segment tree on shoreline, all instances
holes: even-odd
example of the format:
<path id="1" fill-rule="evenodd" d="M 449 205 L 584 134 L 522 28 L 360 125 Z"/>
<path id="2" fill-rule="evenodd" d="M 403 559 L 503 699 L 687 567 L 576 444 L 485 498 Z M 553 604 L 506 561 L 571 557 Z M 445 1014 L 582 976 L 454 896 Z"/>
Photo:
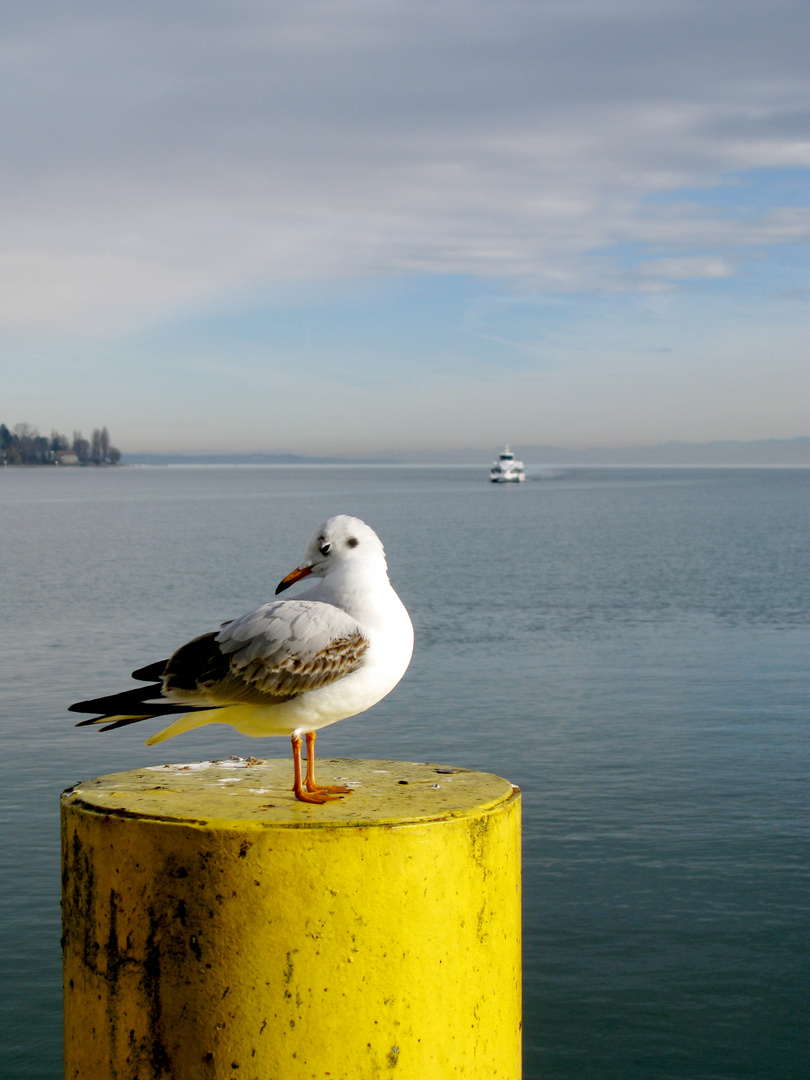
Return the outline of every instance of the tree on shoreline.
<path id="1" fill-rule="evenodd" d="M 64 434 L 52 430 L 50 438 L 40 435 L 36 427 L 28 423 L 16 423 L 12 432 L 5 423 L 0 423 L 0 465 L 57 465 L 61 457 L 72 450 L 81 465 L 115 465 L 120 462 L 121 451 L 111 445 L 107 428 L 93 429 L 92 443 L 83 438 L 80 431 L 74 431 L 72 444 Z"/>

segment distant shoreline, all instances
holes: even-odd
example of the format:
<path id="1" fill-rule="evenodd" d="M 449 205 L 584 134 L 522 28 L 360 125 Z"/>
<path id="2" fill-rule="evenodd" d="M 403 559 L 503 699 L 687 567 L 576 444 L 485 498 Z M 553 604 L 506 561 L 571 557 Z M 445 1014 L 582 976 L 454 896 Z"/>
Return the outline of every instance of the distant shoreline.
<path id="1" fill-rule="evenodd" d="M 23 471 L 27 470 L 65 472 L 112 469 L 117 471 L 174 469 L 203 470 L 234 469 L 254 470 L 343 469 L 353 470 L 402 469 L 416 469 L 437 470 L 456 469 L 480 473 L 488 478 L 491 462 L 451 462 L 348 460 L 333 461 L 309 460 L 281 463 L 231 460 L 220 462 L 185 460 L 179 461 L 123 461 L 114 465 L 101 466 L 44 464 L 34 463 L 0 465 L 0 474 L 5 470 Z M 571 472 L 621 470 L 642 472 L 667 471 L 702 471 L 791 470 L 810 470 L 810 462 L 685 462 L 673 463 L 651 462 L 529 462 L 524 463 L 528 480 L 555 479 Z"/>
<path id="2" fill-rule="evenodd" d="M 755 466 L 810 467 L 810 436 L 782 440 L 736 441 L 719 441 L 707 443 L 688 443 L 675 441 L 649 446 L 612 449 L 592 448 L 573 450 L 552 446 L 520 445 L 513 447 L 527 465 L 534 467 L 686 467 Z M 131 453 L 122 455 L 122 463 L 133 465 L 273 465 L 277 466 L 318 465 L 343 466 L 360 465 L 453 465 L 488 466 L 499 448 L 486 449 L 478 447 L 444 452 L 425 451 L 402 454 L 338 456 L 311 456 L 289 453 L 258 453 L 238 454 L 216 453 L 185 454 L 177 453 Z"/>
<path id="3" fill-rule="evenodd" d="M 0 463 L 0 467 L 14 469 L 82 469 L 86 468 L 97 469 L 116 469 L 128 463 L 121 461 L 115 463 L 109 462 L 86 462 L 66 463 L 57 461 L 35 462 L 12 462 L 4 461 Z"/>
<path id="4" fill-rule="evenodd" d="M 559 447 L 518 444 L 514 447 L 529 469 L 613 468 L 810 468 L 810 436 L 782 440 L 736 441 L 718 441 L 707 443 L 689 443 L 673 441 L 650 446 L 572 450 Z M 447 451 L 421 451 L 404 454 L 324 456 L 289 453 L 158 453 L 150 452 L 121 454 L 119 461 L 2 461 L 5 468 L 118 468 L 122 466 L 251 467 L 374 467 L 465 466 L 481 469 L 488 467 L 499 448 L 488 449 L 478 447 Z"/>

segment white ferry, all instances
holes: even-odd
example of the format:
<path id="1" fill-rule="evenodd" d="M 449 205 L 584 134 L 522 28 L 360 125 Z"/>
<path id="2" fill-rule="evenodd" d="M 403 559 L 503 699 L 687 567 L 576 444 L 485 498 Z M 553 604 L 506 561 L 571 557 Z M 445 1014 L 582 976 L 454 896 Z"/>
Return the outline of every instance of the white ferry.
<path id="1" fill-rule="evenodd" d="M 516 460 L 514 455 L 507 445 L 492 466 L 490 476 L 492 482 L 504 483 L 525 482 L 524 462 Z"/>

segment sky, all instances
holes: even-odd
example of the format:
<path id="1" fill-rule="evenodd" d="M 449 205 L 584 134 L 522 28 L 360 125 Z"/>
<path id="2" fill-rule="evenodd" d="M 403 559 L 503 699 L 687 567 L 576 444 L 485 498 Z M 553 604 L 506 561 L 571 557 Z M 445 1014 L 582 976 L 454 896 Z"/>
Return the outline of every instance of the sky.
<path id="1" fill-rule="evenodd" d="M 810 192 L 810 9 L 804 0 L 177 0 L 7 1 L 0 12 L 0 421 L 71 433 L 104 425 L 123 451 L 366 454 L 498 445 L 629 446 L 665 441 L 786 438 L 810 434 L 808 335 Z"/>

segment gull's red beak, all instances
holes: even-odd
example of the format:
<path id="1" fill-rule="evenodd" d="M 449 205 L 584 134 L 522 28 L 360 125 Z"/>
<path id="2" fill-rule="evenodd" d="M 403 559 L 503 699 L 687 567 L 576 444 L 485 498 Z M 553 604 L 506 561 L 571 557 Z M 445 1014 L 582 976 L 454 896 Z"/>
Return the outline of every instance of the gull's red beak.
<path id="1" fill-rule="evenodd" d="M 275 593 L 277 595 L 304 577 L 309 575 L 314 567 L 310 566 L 301 566 L 296 568 L 283 578 L 276 588 Z"/>

